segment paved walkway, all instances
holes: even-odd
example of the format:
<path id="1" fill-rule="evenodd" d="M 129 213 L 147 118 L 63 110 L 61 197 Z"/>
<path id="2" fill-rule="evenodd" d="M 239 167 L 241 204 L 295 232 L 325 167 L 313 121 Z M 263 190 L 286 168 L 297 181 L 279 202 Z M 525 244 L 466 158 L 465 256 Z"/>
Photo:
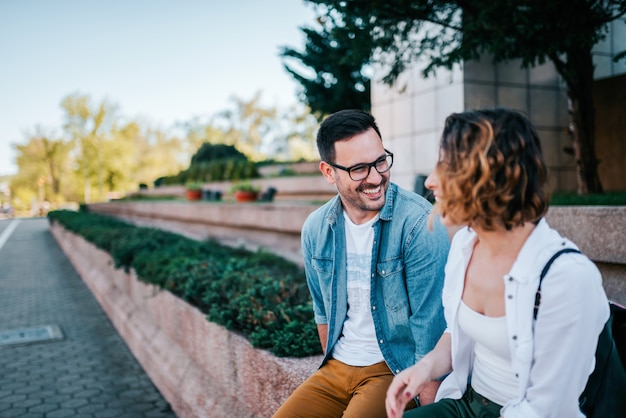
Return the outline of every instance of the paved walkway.
<path id="1" fill-rule="evenodd" d="M 44 218 L 14 220 L 0 220 L 0 418 L 27 417 L 129 417 L 175 417 L 169 406 L 144 372 L 61 250 L 48 230 L 48 221 Z"/>

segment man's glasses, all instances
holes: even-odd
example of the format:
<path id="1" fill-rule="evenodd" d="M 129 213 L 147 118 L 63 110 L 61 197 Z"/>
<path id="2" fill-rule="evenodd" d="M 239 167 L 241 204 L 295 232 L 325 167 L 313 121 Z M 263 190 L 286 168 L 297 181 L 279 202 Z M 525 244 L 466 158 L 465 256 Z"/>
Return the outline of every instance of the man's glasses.
<path id="1" fill-rule="evenodd" d="M 389 171 L 393 164 L 393 153 L 385 149 L 386 155 L 381 157 L 375 161 L 370 163 L 362 163 L 347 167 L 341 166 L 331 162 L 326 162 L 333 167 L 346 171 L 353 181 L 360 181 L 366 179 L 369 175 L 372 167 L 374 167 L 378 173 L 382 174 Z"/>

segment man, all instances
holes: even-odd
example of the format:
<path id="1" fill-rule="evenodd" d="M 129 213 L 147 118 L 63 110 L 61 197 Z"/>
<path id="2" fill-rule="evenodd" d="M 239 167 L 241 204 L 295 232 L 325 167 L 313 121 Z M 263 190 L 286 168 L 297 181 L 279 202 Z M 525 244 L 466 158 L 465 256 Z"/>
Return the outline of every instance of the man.
<path id="1" fill-rule="evenodd" d="M 378 127 L 370 114 L 357 110 L 344 110 L 330 115 L 321 125 L 316 139 L 321 159 L 320 170 L 328 182 L 336 186 L 338 195 L 309 216 L 302 229 L 302 246 L 307 280 L 313 301 L 315 319 L 324 353 L 322 366 L 294 392 L 275 414 L 274 418 L 315 417 L 386 417 L 384 401 L 387 389 L 395 374 L 412 365 L 432 349 L 446 327 L 441 305 L 441 290 L 443 286 L 443 271 L 449 247 L 447 230 L 436 219 L 431 231 L 427 224 L 432 205 L 426 200 L 389 182 L 393 162 L 393 154 L 384 148 Z M 437 388 L 435 383 L 420 394 L 422 402 L 432 402 Z"/>

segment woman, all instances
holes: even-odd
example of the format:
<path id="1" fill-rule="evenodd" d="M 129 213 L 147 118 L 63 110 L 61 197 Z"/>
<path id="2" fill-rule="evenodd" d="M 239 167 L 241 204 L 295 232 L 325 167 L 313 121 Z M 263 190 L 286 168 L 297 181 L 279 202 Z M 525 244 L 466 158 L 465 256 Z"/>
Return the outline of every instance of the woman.
<path id="1" fill-rule="evenodd" d="M 404 417 L 584 417 L 578 407 L 578 399 L 593 368 L 597 338 L 609 316 L 608 303 L 597 267 L 582 254 L 564 254 L 554 262 L 543 282 L 537 321 L 533 320 L 534 300 L 541 270 L 551 256 L 563 247 L 577 247 L 549 227 L 543 217 L 548 209 L 548 199 L 544 190 L 547 174 L 537 133 L 527 118 L 519 113 L 504 109 L 494 109 L 453 114 L 447 118 L 440 145 L 439 162 L 426 181 L 426 186 L 435 194 L 437 210 L 446 226 L 463 225 L 454 236 L 447 264 L 443 298 L 447 328 L 435 348 L 418 362 L 395 377 L 387 393 L 386 406 L 389 418 L 401 417 L 405 406 L 428 382 L 445 377 L 437 393 L 436 402 L 407 412 Z"/>

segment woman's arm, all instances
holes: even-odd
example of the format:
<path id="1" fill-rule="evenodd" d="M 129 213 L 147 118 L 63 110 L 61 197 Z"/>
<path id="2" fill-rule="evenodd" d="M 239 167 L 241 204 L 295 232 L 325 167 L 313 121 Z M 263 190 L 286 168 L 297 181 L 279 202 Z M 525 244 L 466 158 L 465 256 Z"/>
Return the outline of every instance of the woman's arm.
<path id="1" fill-rule="evenodd" d="M 578 399 L 587 381 L 599 334 L 608 316 L 608 303 L 602 287 L 600 274 L 594 264 L 581 255 L 567 255 L 559 258 L 553 265 L 543 282 L 541 295 L 542 299 L 534 329 L 534 340 L 533 359 L 528 386 L 524 398 L 518 403 L 505 406 L 501 412 L 504 417 L 536 417 L 579 416 Z"/>
<path id="2" fill-rule="evenodd" d="M 451 371 L 451 341 L 450 334 L 446 332 L 441 337 L 434 349 L 430 352 L 416 364 L 398 374 L 393 380 L 387 392 L 386 401 L 386 409 L 389 418 L 401 417 L 408 402 L 423 390 L 431 381 L 440 377 Z"/>

